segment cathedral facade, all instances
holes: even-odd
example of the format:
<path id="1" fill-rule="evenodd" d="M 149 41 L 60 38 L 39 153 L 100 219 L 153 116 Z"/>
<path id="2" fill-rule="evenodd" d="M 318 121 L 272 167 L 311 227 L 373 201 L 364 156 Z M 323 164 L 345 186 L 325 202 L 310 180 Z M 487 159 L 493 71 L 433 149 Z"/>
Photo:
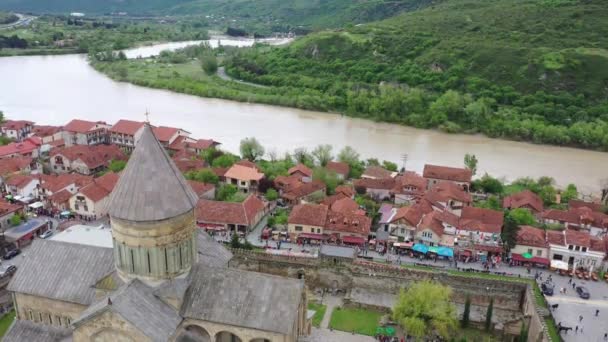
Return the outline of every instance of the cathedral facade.
<path id="1" fill-rule="evenodd" d="M 8 286 L 13 295 L 17 318 L 3 339 L 8 342 L 19 341 L 161 341 L 250 342 L 295 342 L 310 332 L 304 281 L 227 268 L 227 264 L 233 255 L 196 226 L 194 210 L 198 199 L 154 135 L 150 126 L 146 124 L 140 140 L 111 196 L 109 212 L 112 230 L 113 248 L 49 240 L 35 240 L 26 259 Z"/>

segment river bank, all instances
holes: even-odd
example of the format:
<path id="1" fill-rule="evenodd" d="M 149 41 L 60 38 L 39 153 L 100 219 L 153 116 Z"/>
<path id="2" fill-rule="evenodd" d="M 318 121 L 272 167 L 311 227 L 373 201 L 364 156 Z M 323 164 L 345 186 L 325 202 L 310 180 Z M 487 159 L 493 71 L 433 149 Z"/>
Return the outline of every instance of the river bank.
<path id="1" fill-rule="evenodd" d="M 114 81 L 91 67 L 84 55 L 8 57 L 0 59 L 0 74 L 12 82 L 0 82 L 0 108 L 8 118 L 39 121 L 54 125 L 64 125 L 74 118 L 96 121 L 103 120 L 112 123 L 122 119 L 143 121 L 146 109 L 151 113 L 150 120 L 156 124 L 187 129 L 196 137 L 213 139 L 222 142 L 222 149 L 237 153 L 242 137 L 255 137 L 270 151 L 280 154 L 302 147 L 311 150 L 319 144 L 331 144 L 336 151 L 348 145 L 360 152 L 362 158 L 380 158 L 402 164 L 403 155 L 408 154 L 407 169 L 421 172 L 425 163 L 456 166 L 461 166 L 465 152 L 475 154 L 479 160 L 478 175 L 488 174 L 509 180 L 521 177 L 551 176 L 561 187 L 571 183 L 577 184 L 581 193 L 597 193 L 608 168 L 608 155 L 600 152 L 493 139 L 476 135 L 450 134 L 320 112 L 250 103 L 229 101 L 188 95 L 163 90 L 140 87 L 129 83 Z M 189 67 L 195 77 L 207 77 L 199 66 L 193 64 Z"/>

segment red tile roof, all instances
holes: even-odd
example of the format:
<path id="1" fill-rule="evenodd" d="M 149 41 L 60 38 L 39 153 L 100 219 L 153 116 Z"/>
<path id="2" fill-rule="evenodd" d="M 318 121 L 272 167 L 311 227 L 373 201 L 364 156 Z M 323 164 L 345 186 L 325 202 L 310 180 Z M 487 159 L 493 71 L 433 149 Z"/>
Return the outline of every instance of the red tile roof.
<path id="1" fill-rule="evenodd" d="M 416 231 L 419 232 L 429 228 L 433 232 L 439 237 L 443 236 L 444 231 L 444 227 L 441 222 L 437 217 L 441 214 L 437 211 L 432 211 L 424 216 L 422 220 L 418 226 L 417 225 Z"/>
<path id="2" fill-rule="evenodd" d="M 22 207 L 24 206 L 16 204 L 12 204 L 8 202 L 1 199 L 0 200 L 0 216 L 4 216 L 6 215 L 20 210 L 24 208 Z"/>
<path id="3" fill-rule="evenodd" d="M 299 186 L 284 193 L 283 193 L 282 197 L 292 201 L 296 200 L 314 193 L 321 190 L 325 191 L 326 187 L 325 184 L 319 181 L 313 181 L 309 183 L 303 183 Z"/>
<path id="4" fill-rule="evenodd" d="M 214 201 L 202 199 L 198 202 L 196 210 L 197 221 L 202 222 L 210 223 L 231 224 L 248 226 L 252 224 L 255 217 L 264 207 L 264 204 L 258 197 L 251 195 L 242 203 L 238 203 Z"/>
<path id="5" fill-rule="evenodd" d="M 554 209 L 544 210 L 541 216 L 545 219 L 553 220 L 566 223 L 579 224 L 580 220 L 580 214 L 574 211 L 563 211 Z"/>
<path id="6" fill-rule="evenodd" d="M 48 198 L 52 203 L 56 204 L 60 204 L 64 203 L 68 201 L 72 195 L 68 190 L 64 189 L 60 191 L 56 193 L 55 193 Z"/>
<path id="7" fill-rule="evenodd" d="M 459 223 L 460 229 L 467 230 L 472 230 L 489 233 L 500 234 L 501 232 L 504 219 L 503 212 L 489 209 L 467 206 L 462 209 L 461 217 Z"/>
<path id="8" fill-rule="evenodd" d="M 426 190 L 427 180 L 418 174 L 411 171 L 407 171 L 404 175 L 400 175 L 395 178 L 395 186 L 391 191 L 396 194 L 411 194 L 421 196 Z"/>
<path id="9" fill-rule="evenodd" d="M 607 249 L 606 245 L 606 241 L 596 237 L 590 237 L 590 250 L 598 252 L 606 253 Z"/>
<path id="10" fill-rule="evenodd" d="M 58 148 L 63 147 L 65 146 L 65 142 L 64 139 L 58 139 L 53 141 L 52 141 L 48 143 L 52 148 Z"/>
<path id="11" fill-rule="evenodd" d="M 264 174 L 257 171 L 257 169 L 250 167 L 236 164 L 231 167 L 228 170 L 224 175 L 227 178 L 235 179 L 245 181 L 257 181 L 261 180 L 264 176 Z"/>
<path id="12" fill-rule="evenodd" d="M 196 171 L 202 169 L 204 169 L 207 165 L 204 160 L 190 159 L 174 158 L 173 160 L 177 168 L 183 173 L 185 173 L 191 171 Z"/>
<path id="13" fill-rule="evenodd" d="M 123 151 L 116 145 L 74 145 L 72 146 L 55 149 L 50 153 L 51 158 L 57 155 L 61 155 L 71 161 L 80 160 L 90 169 L 94 169 L 103 166 L 107 166 L 111 160 L 126 160 L 127 158 Z"/>
<path id="14" fill-rule="evenodd" d="M 547 244 L 545 236 L 545 231 L 542 229 L 530 226 L 524 226 L 520 226 L 520 227 L 516 237 L 517 245 L 531 246 L 536 247 L 547 247 Z"/>
<path id="15" fill-rule="evenodd" d="M 295 175 L 285 176 L 277 176 L 274 181 L 275 186 L 279 189 L 283 191 L 288 191 L 296 188 L 302 185 L 303 183 L 301 180 L 301 176 L 297 175 L 299 174 L 293 174 Z"/>
<path id="16" fill-rule="evenodd" d="M 348 178 L 348 177 L 350 170 L 350 166 L 346 163 L 341 162 L 329 161 L 326 166 L 327 169 L 336 172 L 336 173 L 344 176 L 344 178 Z"/>
<path id="17" fill-rule="evenodd" d="M 26 175 L 14 175 L 9 178 L 5 182 L 7 185 L 16 187 L 20 189 L 24 188 L 26 186 L 36 179 L 32 176 Z"/>
<path id="18" fill-rule="evenodd" d="M 45 189 L 53 193 L 57 192 L 72 184 L 79 188 L 89 184 L 93 181 L 93 176 L 86 176 L 78 174 L 61 174 L 56 176 L 50 175 L 39 175 L 40 183 L 41 188 Z"/>
<path id="19" fill-rule="evenodd" d="M 207 193 L 209 191 L 215 188 L 215 185 L 191 180 L 188 180 L 189 185 L 190 185 L 195 193 L 200 197 Z"/>
<path id="20" fill-rule="evenodd" d="M 289 216 L 288 221 L 289 224 L 297 224 L 315 226 L 320 227 L 324 226 L 327 218 L 328 208 L 326 205 L 318 204 L 299 204 L 294 206 Z"/>
<path id="21" fill-rule="evenodd" d="M 450 181 L 461 182 L 471 182 L 472 174 L 471 170 L 464 168 L 458 168 L 426 164 L 423 171 L 423 177 L 429 179 L 437 179 Z"/>
<path id="22" fill-rule="evenodd" d="M 306 177 L 312 177 L 313 171 L 305 165 L 300 163 L 293 167 L 288 170 L 288 174 L 291 175 L 292 175 L 297 172 L 301 173 L 302 174 Z"/>
<path id="23" fill-rule="evenodd" d="M 354 190 L 351 186 L 347 185 L 340 185 L 336 187 L 335 192 L 336 194 L 340 193 L 348 197 L 352 197 L 355 195 L 355 191 Z"/>
<path id="24" fill-rule="evenodd" d="M 102 176 L 93 180 L 93 182 L 81 188 L 79 192 L 94 202 L 97 202 L 110 195 L 116 184 L 118 182 L 119 176 L 118 174 L 112 172 L 108 172 Z"/>
<path id="25" fill-rule="evenodd" d="M 129 120 L 120 120 L 114 124 L 109 130 L 110 132 L 124 134 L 134 136 L 137 131 L 143 127 L 144 123 L 144 122 L 133 121 Z"/>
<path id="26" fill-rule="evenodd" d="M 579 200 L 570 200 L 568 204 L 570 209 L 576 209 L 584 207 L 586 207 L 594 211 L 595 212 L 603 212 L 603 208 L 601 204 L 597 203 L 587 202 Z"/>
<path id="27" fill-rule="evenodd" d="M 459 227 L 459 222 L 460 218 L 456 215 L 448 211 L 440 211 L 438 215 L 437 214 L 435 218 L 438 220 L 456 228 Z"/>
<path id="28" fill-rule="evenodd" d="M 524 190 L 524 191 L 517 193 L 511 195 L 504 198 L 502 207 L 512 209 L 526 207 L 531 209 L 538 213 L 543 211 L 543 202 L 541 198 L 536 194 L 529 190 Z"/>
<path id="29" fill-rule="evenodd" d="M 354 213 L 345 213 L 330 211 L 328 211 L 325 226 L 325 230 L 336 232 L 358 234 L 363 235 L 365 238 L 370 233 L 371 225 L 371 219 L 366 216 L 358 215 Z"/>
<path id="30" fill-rule="evenodd" d="M 370 166 L 364 171 L 363 176 L 364 177 L 376 178 L 377 179 L 391 178 L 392 174 L 392 172 L 383 168 L 379 166 Z"/>
<path id="31" fill-rule="evenodd" d="M 389 190 L 393 189 L 396 183 L 395 179 L 391 178 L 373 179 L 367 178 L 365 179 L 356 179 L 353 183 L 355 188 L 360 187 L 367 189 L 374 189 Z"/>
<path id="32" fill-rule="evenodd" d="M 7 130 L 21 130 L 28 126 L 33 126 L 34 122 L 23 120 L 5 120 L 3 124 L 0 127 Z"/>
<path id="33" fill-rule="evenodd" d="M 340 200 L 344 198 L 348 198 L 346 196 L 340 193 L 336 193 L 336 194 L 327 197 L 320 203 L 329 207 L 334 203 L 339 200 Z"/>
<path id="34" fill-rule="evenodd" d="M 425 214 L 427 214 L 433 211 L 432 207 L 426 202 L 422 201 L 411 206 L 402 207 L 398 209 L 391 222 L 396 222 L 400 220 L 406 221 L 409 225 L 414 227 L 418 225 Z"/>
<path id="35" fill-rule="evenodd" d="M 565 244 L 565 239 L 564 232 L 562 231 L 547 230 L 546 233 L 546 239 L 549 244 L 564 246 Z"/>
<path id="36" fill-rule="evenodd" d="M 456 184 L 452 182 L 446 181 L 441 181 L 433 186 L 426 194 L 424 198 L 428 198 L 432 202 L 438 201 L 445 202 L 450 199 L 465 203 L 465 204 L 473 202 L 472 201 L 471 195 L 463 190 Z"/>
<path id="37" fill-rule="evenodd" d="M 153 130 L 154 135 L 156 136 L 159 141 L 164 143 L 169 142 L 172 137 L 177 133 L 181 130 L 180 129 L 171 127 L 160 126 L 158 127 L 154 127 Z"/>
<path id="38" fill-rule="evenodd" d="M 0 147 L 0 158 L 17 154 L 22 155 L 30 155 L 33 151 L 38 149 L 42 144 L 40 138 L 34 137 L 29 137 L 20 142 L 14 142 Z"/>
<path id="39" fill-rule="evenodd" d="M 33 159 L 29 157 L 16 157 L 12 158 L 3 159 L 0 163 L 0 176 L 14 173 L 19 172 L 28 168 L 32 164 Z"/>
<path id="40" fill-rule="evenodd" d="M 87 121 L 86 120 L 74 119 L 64 126 L 63 129 L 64 131 L 76 133 L 85 133 L 90 131 L 94 129 L 94 127 L 99 123 L 95 122 Z"/>
<path id="41" fill-rule="evenodd" d="M 565 239 L 566 245 L 572 245 L 586 247 L 590 247 L 590 234 L 585 231 L 578 231 L 571 229 L 565 229 Z"/>
<path id="42" fill-rule="evenodd" d="M 348 197 L 344 197 L 335 201 L 331 204 L 330 209 L 331 211 L 338 212 L 346 214 L 355 213 L 359 210 L 359 205 L 352 199 Z"/>
<path id="43" fill-rule="evenodd" d="M 188 147 L 196 149 L 204 150 L 215 146 L 220 145 L 220 143 L 211 139 L 199 139 L 195 141 L 197 142 L 189 142 L 187 143 Z"/>
<path id="44" fill-rule="evenodd" d="M 36 136 L 42 138 L 46 137 L 51 136 L 63 130 L 63 128 L 59 126 L 47 126 L 35 125 L 37 126 L 33 126 L 32 133 Z"/>
<path id="45" fill-rule="evenodd" d="M 255 163 L 248 160 L 243 159 L 238 161 L 233 165 L 235 165 L 244 166 L 245 167 L 257 170 L 258 171 L 259 171 L 259 167 Z"/>

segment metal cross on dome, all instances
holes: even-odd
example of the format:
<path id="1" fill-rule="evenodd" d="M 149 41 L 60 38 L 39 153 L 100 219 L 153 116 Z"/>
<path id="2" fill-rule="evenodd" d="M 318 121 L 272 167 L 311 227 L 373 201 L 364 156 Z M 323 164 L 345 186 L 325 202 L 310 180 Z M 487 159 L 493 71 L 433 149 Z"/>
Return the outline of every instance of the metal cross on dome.
<path id="1" fill-rule="evenodd" d="M 146 119 L 146 121 L 149 125 L 150 122 L 149 119 L 149 111 L 146 109 L 145 115 Z"/>

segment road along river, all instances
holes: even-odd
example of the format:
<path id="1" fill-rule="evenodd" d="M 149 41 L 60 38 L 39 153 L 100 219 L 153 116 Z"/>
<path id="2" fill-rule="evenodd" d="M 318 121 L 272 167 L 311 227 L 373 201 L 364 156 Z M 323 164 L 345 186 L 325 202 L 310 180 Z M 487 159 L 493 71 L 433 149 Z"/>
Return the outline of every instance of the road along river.
<path id="1" fill-rule="evenodd" d="M 319 144 L 332 144 L 335 152 L 347 145 L 353 146 L 364 158 L 373 157 L 390 160 L 401 165 L 402 155 L 408 154 L 407 168 L 420 171 L 425 163 L 462 166 L 464 153 L 474 153 L 479 160 L 478 176 L 486 172 L 494 176 L 508 178 L 550 176 L 555 178 L 560 186 L 575 182 L 583 192 L 598 192 L 601 180 L 608 177 L 608 154 L 597 152 L 492 139 L 480 136 L 455 135 L 357 119 L 339 115 L 272 106 L 203 98 L 136 86 L 114 81 L 90 67 L 84 55 L 62 55 L 58 56 L 32 56 L 0 58 L 0 108 L 8 118 L 32 120 L 41 124 L 63 125 L 74 118 L 101 120 L 112 123 L 120 119 L 145 120 L 144 111 L 149 110 L 152 124 L 181 127 L 191 132 L 194 137 L 212 138 L 222 142 L 225 149 L 236 152 L 240 140 L 245 137 L 255 137 L 270 151 L 284 152 L 299 147 L 312 148 Z M 162 49 L 183 47 L 189 43 L 169 43 L 126 51 L 131 58 L 158 54 Z M 253 40 L 232 40 L 221 37 L 221 45 L 251 45 Z M 209 43 L 215 46 L 219 42 L 214 39 Z"/>

